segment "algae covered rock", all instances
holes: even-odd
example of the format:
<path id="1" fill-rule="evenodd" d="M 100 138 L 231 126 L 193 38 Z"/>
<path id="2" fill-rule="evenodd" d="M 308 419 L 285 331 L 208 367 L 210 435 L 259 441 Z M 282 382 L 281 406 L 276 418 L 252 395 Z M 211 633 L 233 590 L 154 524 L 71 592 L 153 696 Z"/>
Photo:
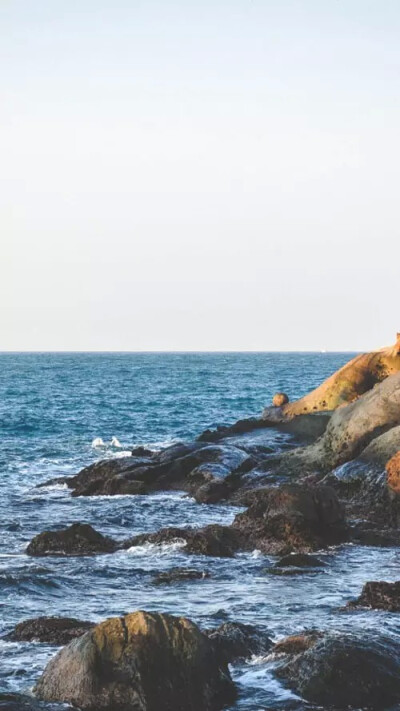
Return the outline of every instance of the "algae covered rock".
<path id="1" fill-rule="evenodd" d="M 235 695 L 235 689 L 228 670 L 211 641 L 189 620 L 168 615 L 138 611 L 120 618 L 111 618 L 96 626 L 92 631 L 73 641 L 53 658 L 46 667 L 34 690 L 37 697 L 41 700 L 67 702 L 82 709 L 116 711 L 216 711 L 233 702 Z"/>

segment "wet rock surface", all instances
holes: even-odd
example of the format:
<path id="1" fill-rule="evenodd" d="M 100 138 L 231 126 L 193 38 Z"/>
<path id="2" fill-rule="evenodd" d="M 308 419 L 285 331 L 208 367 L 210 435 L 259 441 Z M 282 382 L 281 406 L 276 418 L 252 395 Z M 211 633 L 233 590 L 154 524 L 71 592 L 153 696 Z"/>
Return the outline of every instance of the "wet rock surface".
<path id="1" fill-rule="evenodd" d="M 93 527 L 87 524 L 76 523 L 65 529 L 57 531 L 46 531 L 39 534 L 30 542 L 26 550 L 27 554 L 33 556 L 62 555 L 72 555 L 76 556 L 91 555 L 102 553 L 110 553 L 115 551 L 117 547 L 116 543 L 95 530 Z"/>
<path id="2" fill-rule="evenodd" d="M 64 705 L 62 708 L 59 704 L 55 705 L 42 703 L 28 695 L 13 693 L 0 693 L 0 711 L 68 711 L 68 710 L 72 711 L 72 707 Z"/>
<path id="3" fill-rule="evenodd" d="M 275 563 L 275 567 L 280 568 L 292 567 L 303 568 L 307 568 L 324 567 L 325 563 L 315 556 L 308 554 L 303 554 L 300 553 L 296 554 L 291 554 L 283 557 Z"/>
<path id="4" fill-rule="evenodd" d="M 311 487 L 296 485 L 286 485 L 279 487 L 260 490 L 253 504 L 243 513 L 236 516 L 232 528 L 240 532 L 242 539 L 247 542 L 247 546 L 252 546 L 266 553 L 281 555 L 286 555 L 293 551 L 307 553 L 344 540 L 346 535 L 343 510 L 335 493 L 331 488 L 322 486 Z"/>
<path id="5" fill-rule="evenodd" d="M 400 649 L 392 640 L 381 637 L 374 637 L 367 634 L 363 637 L 326 635 L 298 654 L 292 657 L 277 670 L 277 675 L 305 699 L 322 705 L 331 706 L 337 709 L 358 708 L 373 709 L 386 709 L 400 702 Z"/>
<path id="6" fill-rule="evenodd" d="M 171 584 L 182 582 L 202 580 L 209 578 L 211 574 L 207 571 L 201 571 L 193 569 L 181 568 L 173 568 L 171 570 L 157 574 L 153 580 L 153 583 L 158 585 Z"/>
<path id="7" fill-rule="evenodd" d="M 236 692 L 227 667 L 211 641 L 190 620 L 157 613 L 137 612 L 121 618 L 112 618 L 96 626 L 94 630 L 75 640 L 65 647 L 50 661 L 34 689 L 39 699 L 72 703 L 82 709 L 100 708 L 115 711 L 120 708 L 126 711 L 158 711 L 173 709 L 177 711 L 217 711 L 234 700 Z"/>
<path id="8" fill-rule="evenodd" d="M 369 608 L 385 610 L 392 612 L 400 612 L 400 581 L 392 583 L 381 581 L 372 581 L 365 584 L 362 590 L 360 597 L 355 600 L 348 603 L 348 607 L 369 607 Z"/>
<path id="9" fill-rule="evenodd" d="M 81 636 L 90 629 L 94 627 L 94 623 L 87 621 L 79 620 L 72 618 L 40 617 L 26 620 L 18 624 L 11 633 L 7 635 L 6 639 L 10 641 L 35 641 L 58 645 L 65 645 L 75 638 Z"/>
<path id="10" fill-rule="evenodd" d="M 216 648 L 222 659 L 227 663 L 232 663 L 236 661 L 247 659 L 254 655 L 266 655 L 272 647 L 273 643 L 266 631 L 251 625 L 242 624 L 242 623 L 229 622 L 223 624 L 215 630 L 207 630 L 206 634 Z"/>

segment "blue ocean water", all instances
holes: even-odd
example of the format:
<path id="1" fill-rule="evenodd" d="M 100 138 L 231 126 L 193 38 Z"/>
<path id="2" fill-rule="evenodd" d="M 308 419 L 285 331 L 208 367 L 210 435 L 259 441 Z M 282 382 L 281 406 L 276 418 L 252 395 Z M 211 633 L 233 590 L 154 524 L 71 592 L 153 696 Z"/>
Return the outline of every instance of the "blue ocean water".
<path id="1" fill-rule="evenodd" d="M 54 651 L 54 647 L 36 643 L 13 644 L 1 638 L 17 621 L 41 615 L 66 615 L 97 620 L 141 608 L 187 615 L 206 627 L 228 619 L 264 625 L 275 638 L 309 627 L 348 629 L 367 626 L 399 633 L 400 625 L 387 613 L 362 612 L 350 615 L 338 610 L 348 599 L 358 594 L 363 583 L 370 579 L 396 580 L 400 557 L 398 551 L 344 546 L 323 554 L 330 564 L 316 576 L 311 572 L 293 578 L 272 576 L 265 573 L 272 560 L 255 552 L 224 561 L 184 555 L 174 546 L 144 548 L 98 557 L 30 559 L 24 552 L 31 537 L 45 529 L 63 527 L 75 521 L 89 522 L 103 533 L 120 538 L 170 525 L 202 525 L 213 522 L 231 522 L 237 510 L 227 505 L 200 505 L 176 492 L 147 496 L 72 498 L 68 490 L 59 486 L 37 489 L 35 485 L 52 477 L 77 473 L 82 467 L 101 458 L 119 456 L 136 444 L 150 444 L 157 447 L 195 436 L 205 429 L 259 414 L 277 390 L 284 390 L 293 399 L 312 389 L 353 355 L 346 353 L 256 353 L 18 354 L 0 353 L 0 692 L 29 690 Z M 289 708 L 293 696 L 273 679 L 270 661 L 255 660 L 232 670 L 241 691 L 235 710 L 254 711 L 269 708 Z M 163 588 L 151 584 L 154 573 L 176 565 L 210 570 L 211 577 L 198 583 L 189 582 Z"/>

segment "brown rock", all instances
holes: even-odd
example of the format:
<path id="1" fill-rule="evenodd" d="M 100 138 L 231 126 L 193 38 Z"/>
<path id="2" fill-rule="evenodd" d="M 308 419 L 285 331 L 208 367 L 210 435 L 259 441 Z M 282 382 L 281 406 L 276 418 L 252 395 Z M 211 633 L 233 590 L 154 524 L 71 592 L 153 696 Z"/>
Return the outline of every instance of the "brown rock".
<path id="1" fill-rule="evenodd" d="M 322 636 L 322 634 L 318 632 L 306 632 L 306 633 L 288 636 L 274 645 L 272 652 L 278 654 L 298 654 L 311 648 Z"/>
<path id="2" fill-rule="evenodd" d="M 396 494 L 400 494 L 400 450 L 386 463 L 387 480 L 387 484 L 391 492 Z"/>
<path id="3" fill-rule="evenodd" d="M 309 412 L 315 412 L 321 410 L 332 410 L 355 401 L 362 395 L 389 376 L 400 372 L 400 335 L 398 332 L 395 345 L 390 347 L 357 356 L 332 375 L 317 388 L 300 399 L 282 406 L 284 416 L 288 418 Z M 268 407 L 262 416 L 267 419 L 274 417 L 274 412 Z"/>
<path id="4" fill-rule="evenodd" d="M 27 554 L 33 556 L 64 555 L 72 555 L 76 556 L 89 555 L 114 552 L 117 548 L 117 544 L 111 539 L 104 536 L 88 524 L 76 523 L 65 529 L 54 531 L 46 531 L 35 536 L 29 544 L 26 550 Z"/>
<path id="5" fill-rule="evenodd" d="M 189 620 L 164 614 L 138 611 L 121 618 L 108 619 L 80 638 L 75 640 L 57 654 L 46 667 L 34 690 L 38 698 L 47 701 L 67 702 L 82 709 L 112 711 L 216 711 L 233 702 L 235 697 L 235 689 L 226 665 L 209 639 Z"/>
<path id="6" fill-rule="evenodd" d="M 325 486 L 283 485 L 284 486 L 267 488 L 254 491 L 254 503 L 244 512 L 236 516 L 232 528 L 239 531 L 242 537 L 241 546 L 258 548 L 265 553 L 283 555 L 293 552 L 307 553 L 343 540 L 345 532 L 343 510 L 333 489 Z"/>
<path id="7" fill-rule="evenodd" d="M 392 583 L 381 581 L 372 581 L 365 584 L 362 590 L 360 597 L 354 601 L 348 603 L 348 607 L 369 607 L 375 609 L 380 609 L 392 612 L 400 612 L 400 581 Z"/>
<path id="8" fill-rule="evenodd" d="M 37 618 L 28 619 L 16 625 L 13 631 L 7 635 L 7 639 L 11 641 L 34 641 L 45 642 L 49 644 L 64 645 L 68 643 L 75 638 L 81 636 L 94 626 L 93 622 L 79 620 L 72 618 L 42 617 Z"/>
<path id="9" fill-rule="evenodd" d="M 289 403 L 289 398 L 286 393 L 281 392 L 277 392 L 273 397 L 272 402 L 273 406 L 277 407 L 281 407 L 286 404 Z"/>

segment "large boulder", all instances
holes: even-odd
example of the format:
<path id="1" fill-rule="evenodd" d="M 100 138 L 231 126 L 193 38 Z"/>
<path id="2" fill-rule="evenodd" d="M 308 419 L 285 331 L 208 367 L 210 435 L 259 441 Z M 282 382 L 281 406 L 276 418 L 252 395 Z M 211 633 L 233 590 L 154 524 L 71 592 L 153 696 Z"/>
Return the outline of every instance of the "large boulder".
<path id="1" fill-rule="evenodd" d="M 241 547 L 260 549 L 264 553 L 280 555 L 296 552 L 307 553 L 344 540 L 346 533 L 343 510 L 333 489 L 325 486 L 284 485 L 279 487 L 271 487 L 254 491 L 253 502 L 246 511 L 236 516 L 232 528 L 241 533 Z"/>
<path id="2" fill-rule="evenodd" d="M 35 556 L 66 555 L 80 556 L 114 552 L 117 548 L 116 542 L 109 538 L 104 536 L 88 524 L 76 523 L 67 528 L 56 531 L 45 531 L 34 537 L 27 547 L 26 551 L 28 555 Z"/>
<path id="3" fill-rule="evenodd" d="M 139 611 L 120 618 L 112 618 L 96 626 L 94 630 L 73 641 L 53 658 L 46 667 L 34 690 L 37 697 L 42 700 L 67 702 L 82 709 L 110 711 L 216 711 L 233 702 L 235 695 L 235 689 L 226 665 L 210 640 L 189 620 L 164 614 L 150 613 Z"/>
<path id="4" fill-rule="evenodd" d="M 266 408 L 263 414 L 264 419 L 287 419 L 302 414 L 324 410 L 333 410 L 353 402 L 387 377 L 400 371 L 400 334 L 398 332 L 395 345 L 376 351 L 356 356 L 309 394 L 294 402 L 279 402 L 279 407 Z"/>
<path id="5" fill-rule="evenodd" d="M 378 459 L 385 452 L 391 452 L 394 445 L 392 437 L 397 441 L 398 434 L 397 427 L 400 423 L 400 372 L 387 378 L 381 383 L 351 404 L 336 410 L 333 414 L 323 435 L 315 443 L 287 454 L 282 464 L 286 469 L 293 472 L 301 470 L 310 472 L 315 471 L 327 472 L 361 455 L 366 459 Z M 381 448 L 372 445 L 372 441 L 386 433 L 386 438 L 380 443 Z M 393 428 L 397 429 L 392 436 L 387 432 Z M 370 447 L 369 451 L 365 450 Z"/>
<path id="6" fill-rule="evenodd" d="M 11 641 L 36 641 L 59 645 L 65 645 L 75 638 L 81 636 L 94 626 L 93 622 L 78 620 L 73 618 L 49 617 L 40 617 L 38 618 L 28 619 L 16 625 L 12 632 L 7 635 L 7 639 Z"/>
<path id="7" fill-rule="evenodd" d="M 387 709 L 393 705 L 400 703 L 400 647 L 391 640 L 380 637 L 373 637 L 365 633 L 362 637 L 326 635 L 298 654 L 294 654 L 278 668 L 277 675 L 286 680 L 288 684 L 305 699 L 320 705 L 341 709 Z"/>

